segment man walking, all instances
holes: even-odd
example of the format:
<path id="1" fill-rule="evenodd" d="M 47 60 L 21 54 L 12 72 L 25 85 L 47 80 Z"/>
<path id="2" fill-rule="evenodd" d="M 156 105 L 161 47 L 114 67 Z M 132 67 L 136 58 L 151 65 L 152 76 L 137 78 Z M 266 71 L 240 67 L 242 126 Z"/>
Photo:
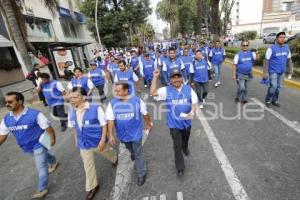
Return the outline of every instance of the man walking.
<path id="1" fill-rule="evenodd" d="M 144 53 L 144 57 L 142 59 L 141 57 L 140 68 L 140 73 L 142 76 L 144 80 L 144 86 L 145 88 L 150 87 L 153 76 L 153 72 L 155 68 L 156 70 L 155 61 L 151 58 L 150 57 L 149 53 Z"/>
<path id="2" fill-rule="evenodd" d="M 89 79 L 90 78 L 94 85 L 97 89 L 99 93 L 100 101 L 103 102 L 106 98 L 106 97 L 104 93 L 104 87 L 106 76 L 106 75 L 103 69 L 98 66 L 97 68 L 97 62 L 92 62 L 90 63 L 91 69 L 88 74 Z"/>
<path id="3" fill-rule="evenodd" d="M 202 54 L 201 50 L 197 50 L 196 52 L 195 59 L 192 66 L 190 68 L 190 72 L 191 76 L 190 79 L 191 85 L 195 87 L 196 93 L 199 100 L 200 105 L 200 109 L 202 109 L 205 102 L 205 99 L 208 93 L 208 65 Z"/>
<path id="4" fill-rule="evenodd" d="M 221 84 L 220 80 L 221 72 L 221 68 L 222 64 L 225 60 L 225 56 L 226 54 L 224 49 L 220 47 L 222 46 L 221 45 L 220 41 L 216 41 L 215 46 L 210 52 L 209 57 L 210 55 L 210 59 L 214 68 L 215 77 L 215 81 L 214 86 L 217 87 Z"/>
<path id="5" fill-rule="evenodd" d="M 42 73 L 41 72 L 40 77 L 42 79 L 42 83 L 38 89 L 38 91 L 42 91 L 52 112 L 53 115 L 60 118 L 61 130 L 62 132 L 66 130 L 67 128 L 67 114 L 65 113 L 64 104 L 64 97 L 67 94 L 64 88 L 60 82 L 56 80 L 50 80 L 50 75 L 46 73 Z"/>
<path id="6" fill-rule="evenodd" d="M 197 96 L 193 90 L 189 85 L 184 85 L 181 72 L 177 69 L 174 69 L 170 75 L 171 85 L 157 89 L 157 81 L 159 77 L 159 71 L 155 70 L 150 90 L 150 94 L 154 96 L 156 100 L 166 101 L 167 113 L 167 124 L 170 129 L 170 133 L 173 140 L 174 151 L 175 155 L 175 163 L 177 171 L 177 176 L 182 176 L 184 172 L 185 166 L 184 158 L 183 157 L 183 152 L 187 157 L 190 153 L 188 147 L 188 143 L 191 129 L 192 121 L 191 121 L 194 115 L 198 101 Z"/>
<path id="7" fill-rule="evenodd" d="M 106 117 L 108 121 L 108 126 L 109 138 L 111 145 L 115 145 L 115 137 L 113 133 L 113 129 L 115 128 L 117 137 L 121 142 L 125 144 L 126 148 L 130 151 L 131 155 L 131 159 L 135 161 L 136 170 L 138 178 L 137 183 L 139 186 L 143 185 L 146 179 L 147 170 L 143 152 L 142 148 L 143 126 L 142 120 L 142 116 L 147 127 L 149 131 L 152 127 L 150 117 L 147 112 L 145 103 L 141 99 L 136 96 L 129 95 L 129 84 L 125 82 L 119 82 L 115 84 L 114 90 L 116 97 L 112 99 L 108 105 L 106 113 Z"/>
<path id="8" fill-rule="evenodd" d="M 57 159 L 53 155 L 49 154 L 47 148 L 42 145 L 39 141 L 39 139 L 43 133 L 45 134 L 49 134 L 52 147 L 56 142 L 55 133 L 49 122 L 45 116 L 38 110 L 28 108 L 24 106 L 24 97 L 21 93 L 15 92 L 10 92 L 6 94 L 5 99 L 6 107 L 10 112 L 6 114 L 4 118 L 1 122 L 0 129 L 0 146 L 5 142 L 7 138 L 9 133 L 12 133 L 21 149 L 26 153 L 30 153 L 34 155 L 36 166 L 38 173 L 38 184 L 37 191 L 32 195 L 32 199 L 41 198 L 47 195 L 48 191 L 48 173 L 55 171 L 59 164 Z"/>
<path id="9" fill-rule="evenodd" d="M 184 74 L 183 74 L 186 81 L 187 84 L 187 82 L 190 78 L 190 71 L 189 71 L 191 66 L 193 62 L 193 58 L 190 56 L 189 55 L 189 50 L 188 48 L 184 48 L 183 53 L 184 54 L 180 57 L 185 67 Z"/>
<path id="10" fill-rule="evenodd" d="M 291 53 L 289 47 L 285 42 L 285 38 L 286 38 L 285 32 L 281 32 L 277 34 L 276 39 L 276 44 L 274 44 L 270 47 L 268 48 L 265 56 L 264 69 L 264 79 L 265 79 L 269 78 L 270 82 L 270 83 L 265 100 L 265 103 L 267 107 L 271 107 L 271 104 L 275 106 L 280 107 L 279 100 L 278 102 L 279 95 L 279 91 L 282 86 L 282 83 L 284 79 L 285 74 L 287 71 L 287 66 L 288 66 L 290 77 L 293 73 L 293 67 L 291 57 Z"/>
<path id="11" fill-rule="evenodd" d="M 245 40 L 246 41 L 242 41 L 241 45 L 242 51 L 238 52 L 239 53 L 235 55 L 233 63 L 232 74 L 232 79 L 237 81 L 238 87 L 236 95 L 235 100 L 236 103 L 240 101 L 245 105 L 248 101 L 248 83 L 252 78 L 252 72 L 253 62 L 258 59 L 259 59 L 259 55 L 257 49 L 255 53 L 249 50 L 249 41 Z"/>
<path id="12" fill-rule="evenodd" d="M 93 198 L 99 189 L 94 159 L 95 154 L 98 153 L 102 155 L 116 166 L 117 164 L 117 155 L 115 151 L 108 145 L 106 145 L 107 137 L 107 128 L 104 111 L 102 109 L 99 105 L 91 104 L 87 103 L 87 93 L 83 88 L 79 87 L 74 87 L 71 92 L 69 96 L 70 102 L 74 108 L 70 110 L 68 120 L 68 126 L 72 128 L 72 131 L 83 162 L 86 178 L 86 182 L 85 186 L 86 190 L 86 200 L 94 199 Z"/>

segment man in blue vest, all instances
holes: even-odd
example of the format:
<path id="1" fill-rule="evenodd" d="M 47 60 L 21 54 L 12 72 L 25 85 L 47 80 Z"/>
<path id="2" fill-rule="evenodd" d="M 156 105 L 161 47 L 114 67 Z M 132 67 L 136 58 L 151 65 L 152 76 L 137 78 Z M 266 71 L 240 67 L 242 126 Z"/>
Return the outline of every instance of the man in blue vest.
<path id="1" fill-rule="evenodd" d="M 44 133 L 50 135 L 51 147 L 56 143 L 55 133 L 48 120 L 39 110 L 28 108 L 24 106 L 24 97 L 21 93 L 15 92 L 10 92 L 6 94 L 5 99 L 6 107 L 10 112 L 6 114 L 0 125 L 0 146 L 5 142 L 7 138 L 9 133 L 12 133 L 21 149 L 26 153 L 30 153 L 34 155 L 36 166 L 38 173 L 38 184 L 37 191 L 32 195 L 32 199 L 41 198 L 47 195 L 48 191 L 48 174 L 54 172 L 58 166 L 58 161 L 53 155 L 49 154 L 47 148 L 42 145 L 39 141 L 40 136 Z"/>
<path id="2" fill-rule="evenodd" d="M 208 65 L 202 54 L 201 50 L 197 50 L 196 52 L 195 59 L 193 62 L 192 66 L 190 68 L 190 72 L 191 76 L 190 79 L 191 85 L 195 87 L 196 93 L 199 100 L 200 105 L 200 109 L 204 108 L 203 107 L 203 103 L 205 103 L 205 99 L 208 93 Z"/>
<path id="3" fill-rule="evenodd" d="M 233 63 L 232 74 L 232 79 L 237 81 L 238 87 L 236 95 L 235 100 L 236 103 L 240 101 L 245 105 L 248 101 L 248 83 L 252 78 L 252 70 L 253 64 L 255 60 L 259 59 L 259 55 L 257 50 L 256 53 L 249 50 L 249 41 L 245 40 L 241 42 L 241 45 L 242 51 L 240 51 L 235 55 Z"/>
<path id="4" fill-rule="evenodd" d="M 189 70 L 192 64 L 193 60 L 194 59 L 190 56 L 189 55 L 189 50 L 188 48 L 184 48 L 183 51 L 183 55 L 180 57 L 185 67 L 185 73 L 182 75 L 186 76 L 184 77 L 187 82 L 190 78 L 190 74 Z"/>
<path id="5" fill-rule="evenodd" d="M 135 94 L 135 85 L 138 81 L 139 79 L 137 75 L 131 70 L 126 66 L 126 62 L 124 60 L 120 60 L 119 63 L 119 71 L 116 72 L 114 81 L 115 83 L 119 81 L 124 81 L 130 84 L 130 92 L 131 94 Z"/>
<path id="6" fill-rule="evenodd" d="M 177 171 L 177 176 L 182 176 L 184 172 L 185 166 L 184 158 L 183 157 L 183 152 L 187 157 L 190 153 L 188 147 L 188 143 L 191 129 L 192 121 L 194 114 L 196 110 L 198 101 L 197 96 L 193 89 L 188 85 L 183 84 L 183 80 L 181 71 L 177 69 L 173 69 L 170 75 L 171 81 L 171 85 L 157 89 L 157 80 L 159 76 L 159 71 L 155 70 L 150 90 L 150 94 L 154 96 L 156 100 L 161 101 L 166 101 L 167 113 L 167 125 L 170 129 L 170 133 L 173 140 L 173 143 L 175 155 L 175 163 Z"/>
<path id="7" fill-rule="evenodd" d="M 143 127 L 142 116 L 147 127 L 149 131 L 152 126 L 150 118 L 147 111 L 145 103 L 141 99 L 136 96 L 129 95 L 129 84 L 125 82 L 119 82 L 115 84 L 114 91 L 116 97 L 112 99 L 108 105 L 106 113 L 106 118 L 108 122 L 108 126 L 109 138 L 111 145 L 115 145 L 115 137 L 113 133 L 113 129 L 115 128 L 117 137 L 121 142 L 125 144 L 126 148 L 130 151 L 132 160 L 135 160 L 135 164 L 138 178 L 137 183 L 140 186 L 144 184 L 146 177 L 147 171 L 143 153 L 142 148 Z"/>
<path id="8" fill-rule="evenodd" d="M 107 125 L 104 112 L 100 106 L 95 104 L 90 104 L 86 101 L 87 99 L 87 93 L 83 88 L 79 87 L 74 87 L 69 95 L 70 102 L 74 108 L 69 111 L 68 120 L 68 126 L 72 128 L 72 132 L 76 143 L 78 148 L 79 148 L 84 167 L 86 178 L 86 182 L 85 186 L 86 190 L 86 200 L 89 200 L 93 198 L 99 189 L 94 159 L 95 154 L 98 153 L 111 162 L 113 166 L 117 166 L 117 155 L 113 148 L 106 144 L 107 140 Z"/>
<path id="9" fill-rule="evenodd" d="M 97 89 L 99 93 L 101 103 L 102 102 L 106 99 L 106 97 L 104 93 L 104 87 L 106 76 L 104 70 L 99 67 L 97 67 L 97 63 L 96 62 L 92 62 L 90 63 L 91 69 L 88 74 L 89 79 L 90 78 L 94 85 Z"/>
<path id="10" fill-rule="evenodd" d="M 75 67 L 74 70 L 75 77 L 73 78 L 72 78 L 67 87 L 70 91 L 75 87 L 82 87 L 87 93 L 88 99 L 91 100 L 94 87 L 94 85 L 92 81 L 87 77 L 83 75 L 83 70 L 79 67 Z"/>
<path id="11" fill-rule="evenodd" d="M 132 50 L 131 53 L 131 58 L 129 64 L 129 68 L 136 73 L 136 74 L 139 78 L 140 72 L 139 66 L 140 58 L 138 56 L 136 51 L 134 50 Z"/>
<path id="12" fill-rule="evenodd" d="M 169 57 L 163 61 L 163 64 L 162 71 L 166 73 L 164 73 L 165 82 L 168 84 L 170 84 L 170 74 L 171 70 L 176 69 L 177 69 L 183 74 L 185 73 L 184 70 L 185 67 L 181 59 L 176 57 L 176 53 L 174 48 L 170 48 L 169 51 Z"/>
<path id="13" fill-rule="evenodd" d="M 278 99 L 279 95 L 279 91 L 282 86 L 282 83 L 284 79 L 286 71 L 290 74 L 290 78 L 293 73 L 293 66 L 291 58 L 291 53 L 289 47 L 285 42 L 285 38 L 286 38 L 285 32 L 281 32 L 277 34 L 276 39 L 276 44 L 275 44 L 268 48 L 265 56 L 264 69 L 264 79 L 265 79 L 269 78 L 270 82 L 270 83 L 265 100 L 266 106 L 270 108 L 271 104 L 275 106 L 280 107 L 280 105 Z"/>
<path id="14" fill-rule="evenodd" d="M 221 68 L 222 64 L 225 60 L 225 58 L 226 54 L 224 49 L 220 47 L 222 46 L 221 45 L 220 41 L 216 41 L 215 46 L 210 52 L 209 56 L 213 66 L 215 75 L 215 81 L 214 86 L 217 87 L 221 84 L 220 80 L 221 72 Z"/>
<path id="15" fill-rule="evenodd" d="M 141 75 L 144 79 L 144 86 L 145 88 L 150 87 L 153 76 L 153 72 L 155 68 L 156 70 L 155 61 L 150 57 L 149 53 L 145 52 L 144 55 L 145 56 L 141 59 L 140 66 L 140 71 Z"/>
<path id="16" fill-rule="evenodd" d="M 42 83 L 38 89 L 38 91 L 42 91 L 45 97 L 50 109 L 55 117 L 59 117 L 60 118 L 61 130 L 62 132 L 66 130 L 67 128 L 67 114 L 65 113 L 64 104 L 64 98 L 67 94 L 63 86 L 59 81 L 55 80 L 50 80 L 50 75 L 46 73 L 42 73 L 41 72 L 40 77 L 42 79 Z"/>
<path id="17" fill-rule="evenodd" d="M 110 63 L 108 65 L 108 70 L 110 73 L 110 78 L 112 83 L 114 82 L 114 78 L 117 71 L 119 71 L 119 65 L 118 67 L 119 58 L 116 56 L 112 56 L 111 59 Z"/>

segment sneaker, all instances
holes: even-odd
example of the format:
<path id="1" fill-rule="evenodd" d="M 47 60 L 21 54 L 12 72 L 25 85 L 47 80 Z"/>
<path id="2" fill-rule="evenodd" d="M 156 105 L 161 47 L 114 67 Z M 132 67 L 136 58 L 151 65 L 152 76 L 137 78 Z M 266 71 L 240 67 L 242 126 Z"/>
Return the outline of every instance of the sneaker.
<path id="1" fill-rule="evenodd" d="M 277 107 L 280 107 L 280 104 L 277 102 L 272 102 L 272 106 L 273 105 Z"/>
<path id="2" fill-rule="evenodd" d="M 48 192 L 48 189 L 45 189 L 42 191 L 35 192 L 32 196 L 32 199 L 36 199 L 41 198 L 46 196 Z"/>
<path id="3" fill-rule="evenodd" d="M 145 88 L 147 88 L 147 85 L 144 85 Z"/>
<path id="4" fill-rule="evenodd" d="M 216 83 L 219 85 L 221 85 L 221 82 L 219 81 Z"/>
<path id="5" fill-rule="evenodd" d="M 204 104 L 206 102 L 204 98 L 202 101 Z"/>
<path id="6" fill-rule="evenodd" d="M 52 173 L 56 170 L 59 165 L 59 163 L 57 159 L 56 162 L 53 164 L 48 166 L 48 173 Z"/>
<path id="7" fill-rule="evenodd" d="M 199 107 L 201 109 L 205 108 L 204 107 L 203 104 L 200 104 Z"/>
<path id="8" fill-rule="evenodd" d="M 268 102 L 265 102 L 266 107 L 271 107 L 271 102 L 267 101 Z"/>
<path id="9" fill-rule="evenodd" d="M 215 83 L 214 86 L 216 89 L 218 87 L 218 83 Z"/>
<path id="10" fill-rule="evenodd" d="M 239 102 L 239 98 L 237 96 L 234 101 L 236 102 L 234 103 L 238 103 Z"/>

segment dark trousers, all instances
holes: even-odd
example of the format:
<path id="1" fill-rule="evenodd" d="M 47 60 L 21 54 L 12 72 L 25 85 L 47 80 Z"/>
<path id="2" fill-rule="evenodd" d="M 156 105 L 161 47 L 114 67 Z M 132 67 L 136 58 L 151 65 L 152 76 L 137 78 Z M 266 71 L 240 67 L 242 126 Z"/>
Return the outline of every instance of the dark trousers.
<path id="1" fill-rule="evenodd" d="M 188 149 L 188 143 L 190 135 L 191 127 L 191 126 L 187 128 L 182 130 L 174 128 L 170 128 L 170 133 L 173 140 L 173 145 L 175 156 L 175 165 L 177 170 L 183 170 L 185 169 L 185 165 L 184 160 L 182 149 Z"/>
<path id="2" fill-rule="evenodd" d="M 196 93 L 200 103 L 204 102 L 203 101 L 203 99 L 205 99 L 208 93 L 208 83 L 202 83 L 194 82 L 195 86 Z"/>
<path id="3" fill-rule="evenodd" d="M 54 116 L 60 118 L 60 121 L 61 127 L 66 127 L 67 125 L 67 114 L 65 112 L 64 105 L 56 105 L 51 107 L 52 113 Z"/>
<path id="4" fill-rule="evenodd" d="M 143 153 L 142 148 L 142 140 L 139 141 L 125 142 L 124 143 L 126 148 L 130 151 L 132 159 L 136 160 L 135 161 L 135 165 L 138 177 L 142 177 L 146 175 L 147 167 L 146 169 L 146 164 Z"/>
<path id="5" fill-rule="evenodd" d="M 104 89 L 104 85 L 100 85 L 95 87 L 97 88 L 97 89 L 99 93 L 101 103 L 105 98 Z"/>

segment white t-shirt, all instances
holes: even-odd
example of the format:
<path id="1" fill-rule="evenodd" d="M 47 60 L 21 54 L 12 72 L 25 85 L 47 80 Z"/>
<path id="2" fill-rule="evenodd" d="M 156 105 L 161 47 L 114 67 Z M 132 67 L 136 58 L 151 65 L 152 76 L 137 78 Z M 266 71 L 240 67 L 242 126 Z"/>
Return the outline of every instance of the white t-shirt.
<path id="1" fill-rule="evenodd" d="M 133 80 L 134 82 L 138 82 L 139 79 L 135 73 L 133 71 Z M 116 75 L 115 73 L 114 82 L 118 82 L 119 80 L 117 74 Z"/>
<path id="2" fill-rule="evenodd" d="M 268 48 L 266 52 L 265 57 L 266 60 L 270 60 L 270 59 L 272 55 L 272 49 L 270 48 Z M 288 58 L 288 59 L 291 58 L 291 53 L 289 49 Z"/>
<path id="3" fill-rule="evenodd" d="M 158 89 L 157 92 L 158 96 L 155 96 L 154 99 L 158 101 L 162 101 L 167 99 L 167 87 L 162 87 Z M 191 90 L 191 94 L 192 104 L 194 104 L 198 103 L 198 98 L 196 94 L 192 88 Z M 178 89 L 179 93 L 181 91 L 182 87 Z"/>
<path id="4" fill-rule="evenodd" d="M 236 65 L 238 64 L 239 57 L 238 54 L 236 54 L 233 61 L 233 64 Z M 253 60 L 254 60 L 258 59 L 256 57 L 256 55 L 253 51 L 252 54 Z"/>
<path id="5" fill-rule="evenodd" d="M 46 129 L 50 126 L 50 122 L 49 121 L 45 116 L 44 114 L 40 112 L 37 117 L 37 122 L 41 129 L 45 130 Z M 10 129 L 8 128 L 4 122 L 4 119 L 2 119 L 0 126 L 0 135 L 8 135 L 10 133 Z M 26 114 L 28 109 L 26 107 L 23 112 L 19 115 L 18 116 L 14 116 L 12 112 L 10 112 L 10 115 L 15 117 L 14 118 L 18 121 L 19 120 L 21 116 Z"/>
<path id="6" fill-rule="evenodd" d="M 167 66 L 165 61 L 163 62 L 162 71 L 166 71 L 165 72 L 167 71 Z M 180 58 L 181 65 L 180 63 L 180 69 L 183 70 L 185 68 L 184 64 Z"/>
<path id="7" fill-rule="evenodd" d="M 89 79 L 88 78 L 87 85 L 90 91 L 92 88 L 94 88 L 94 86 L 93 82 Z M 73 87 L 71 81 L 70 81 L 67 86 L 68 89 L 71 90 L 72 90 Z"/>
<path id="8" fill-rule="evenodd" d="M 105 114 L 102 108 L 99 105 L 98 110 L 98 119 L 101 126 L 105 126 L 107 124 Z M 70 115 L 68 115 L 68 127 L 73 128 L 74 128 L 74 126 L 71 121 L 70 119 Z M 80 128 L 82 127 L 82 124 L 78 124 Z M 84 116 L 84 113 L 81 115 Z M 89 107 L 88 105 L 87 108 Z M 78 123 L 78 121 L 76 122 Z M 81 121 L 82 123 L 82 120 Z"/>
<path id="9" fill-rule="evenodd" d="M 111 103 L 109 103 L 106 111 L 106 120 L 115 120 L 115 118 L 113 110 Z M 145 102 L 142 100 L 140 100 L 140 112 L 142 115 L 146 115 L 148 114 Z"/>

